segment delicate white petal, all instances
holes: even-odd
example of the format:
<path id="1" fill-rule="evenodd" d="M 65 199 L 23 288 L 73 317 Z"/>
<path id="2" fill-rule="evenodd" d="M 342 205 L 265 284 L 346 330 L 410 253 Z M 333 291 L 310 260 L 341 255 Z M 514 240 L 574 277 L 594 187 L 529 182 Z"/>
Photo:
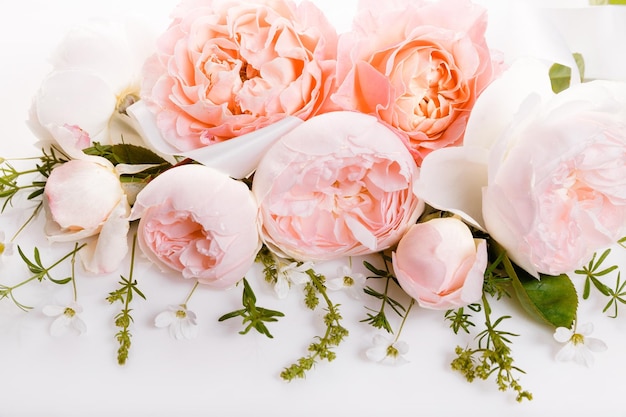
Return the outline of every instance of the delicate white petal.
<path id="1" fill-rule="evenodd" d="M 366 357 L 370 360 L 376 362 L 380 362 L 385 359 L 387 353 L 386 351 L 386 347 L 380 347 L 376 346 L 378 347 L 373 347 L 367 350 L 366 353 Z"/>
<path id="2" fill-rule="evenodd" d="M 500 77 L 492 82 L 479 96 L 472 109 L 471 115 L 468 121 L 464 137 L 464 146 L 476 147 L 491 149 L 494 143 L 502 134 L 510 124 L 521 105 L 529 95 L 535 93 L 541 96 L 553 96 L 548 74 L 549 66 L 553 63 L 548 64 L 532 59 L 518 59 Z"/>
<path id="3" fill-rule="evenodd" d="M 399 354 L 402 355 L 406 354 L 409 350 L 409 344 L 403 341 L 398 341 L 393 344 L 393 347 L 397 349 Z"/>
<path id="4" fill-rule="evenodd" d="M 161 328 L 166 327 L 172 324 L 176 319 L 175 313 L 172 313 L 174 312 L 167 310 L 169 311 L 164 311 L 160 313 L 155 317 L 155 321 L 154 322 L 155 326 Z"/>
<path id="5" fill-rule="evenodd" d="M 605 351 L 609 348 L 608 347 L 605 342 L 601 340 L 596 338 L 586 337 L 585 340 L 585 346 L 592 352 L 601 352 Z"/>
<path id="6" fill-rule="evenodd" d="M 239 179 L 247 177 L 254 171 L 269 147 L 284 135 L 303 122 L 300 118 L 289 116 L 282 120 L 250 133 L 208 146 L 194 150 L 184 152 L 174 148 L 164 140 L 156 125 L 155 116 L 149 111 L 144 103 L 140 101 L 127 108 L 127 112 L 135 121 L 138 129 L 142 134 L 147 143 L 153 148 L 162 153 L 172 155 L 181 155 L 192 159 L 202 164 L 221 171 L 234 178 Z"/>
<path id="7" fill-rule="evenodd" d="M 188 339 L 193 339 L 197 337 L 198 333 L 198 326 L 193 323 L 190 320 L 186 319 L 181 321 L 181 334 L 183 338 Z"/>
<path id="8" fill-rule="evenodd" d="M 82 70 L 64 70 L 53 72 L 45 78 L 36 98 L 36 110 L 39 123 L 44 126 L 52 125 L 63 126 L 67 124 L 78 126 L 89 133 L 92 139 L 96 139 L 98 135 L 106 129 L 110 117 L 116 107 L 116 95 L 109 85 L 96 74 Z"/>
<path id="9" fill-rule="evenodd" d="M 489 153 L 487 149 L 479 147 L 463 146 L 440 149 L 432 152 L 425 157 L 421 167 L 420 176 L 417 186 L 417 195 L 427 203 L 435 208 L 449 211 L 458 215 L 476 228 L 484 230 L 484 225 L 482 211 L 482 188 L 487 185 L 487 162 Z"/>
<path id="10" fill-rule="evenodd" d="M 51 335 L 56 337 L 61 336 L 67 333 L 70 327 L 72 318 L 64 314 L 60 314 L 51 324 L 50 331 Z"/>
<path id="11" fill-rule="evenodd" d="M 593 355 L 589 349 L 584 345 L 582 344 L 574 346 L 575 355 L 574 356 L 574 362 L 580 365 L 590 367 L 594 364 L 594 359 Z"/>
<path id="12" fill-rule="evenodd" d="M 274 290 L 276 294 L 279 299 L 283 299 L 286 298 L 289 292 L 290 286 L 289 282 L 282 274 L 278 274 L 278 277 L 276 282 L 274 286 Z"/>
<path id="13" fill-rule="evenodd" d="M 128 252 L 128 238 L 130 206 L 125 196 L 123 196 L 118 204 L 110 214 L 101 229 L 97 239 L 94 239 L 81 250 L 81 259 L 86 270 L 96 273 L 107 273 L 116 270 Z"/>
<path id="14" fill-rule="evenodd" d="M 86 324 L 79 316 L 75 315 L 76 316 L 72 317 L 70 325 L 75 330 L 80 334 L 85 333 L 87 330 Z"/>
<path id="15" fill-rule="evenodd" d="M 553 335 L 555 340 L 561 343 L 565 343 L 569 342 L 573 334 L 573 331 L 564 327 L 558 327 Z"/>
<path id="16" fill-rule="evenodd" d="M 560 349 L 556 356 L 556 360 L 559 361 L 565 362 L 566 361 L 573 361 L 576 355 L 576 349 L 574 345 L 570 343 L 568 343 Z"/>

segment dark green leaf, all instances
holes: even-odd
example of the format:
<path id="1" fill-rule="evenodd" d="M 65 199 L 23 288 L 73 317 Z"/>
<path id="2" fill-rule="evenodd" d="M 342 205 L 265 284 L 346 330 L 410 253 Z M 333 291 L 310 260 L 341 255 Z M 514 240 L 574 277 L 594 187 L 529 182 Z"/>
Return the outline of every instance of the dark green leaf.
<path id="1" fill-rule="evenodd" d="M 68 277 L 64 279 L 58 280 L 57 280 L 50 277 L 48 279 L 52 282 L 56 284 L 63 285 L 68 283 L 73 279 L 70 277 Z"/>
<path id="2" fill-rule="evenodd" d="M 516 274 L 513 278 L 513 286 L 518 297 L 523 307 L 533 315 L 539 318 L 545 322 L 555 327 L 563 327 L 570 328 L 576 317 L 578 302 L 578 298 L 576 290 L 569 277 L 565 274 L 554 276 L 540 274 L 540 279 L 535 278 L 519 267 L 515 267 Z"/>
<path id="3" fill-rule="evenodd" d="M 115 144 L 117 145 L 112 145 L 111 150 L 117 162 L 127 164 L 157 164 L 166 163 L 168 162 L 149 149 L 139 146 L 128 144 Z"/>

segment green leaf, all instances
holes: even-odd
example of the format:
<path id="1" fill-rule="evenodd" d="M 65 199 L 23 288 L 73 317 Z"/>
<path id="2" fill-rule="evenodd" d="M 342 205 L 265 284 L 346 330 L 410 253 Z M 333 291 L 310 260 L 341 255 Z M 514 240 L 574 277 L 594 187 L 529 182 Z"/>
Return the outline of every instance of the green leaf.
<path id="1" fill-rule="evenodd" d="M 117 144 L 112 146 L 112 152 L 118 162 L 126 164 L 158 164 L 164 163 L 168 162 L 149 149 L 139 146 L 128 144 Z"/>
<path id="2" fill-rule="evenodd" d="M 585 69 L 585 65 L 584 60 L 582 54 L 578 53 L 574 53 L 573 56 L 579 71 L 580 77 L 580 79 L 581 83 L 584 79 Z"/>
<path id="3" fill-rule="evenodd" d="M 570 86 L 571 78 L 571 68 L 561 64 L 555 63 L 550 67 L 549 74 L 552 89 L 554 93 L 558 93 L 566 89 Z"/>
<path id="4" fill-rule="evenodd" d="M 540 279 L 535 278 L 519 267 L 514 267 L 516 273 L 512 281 L 515 292 L 522 305 L 530 314 L 555 327 L 563 327 L 570 328 L 576 317 L 578 302 L 578 298 L 576 290 L 569 277 L 565 274 L 554 276 L 540 274 Z"/>

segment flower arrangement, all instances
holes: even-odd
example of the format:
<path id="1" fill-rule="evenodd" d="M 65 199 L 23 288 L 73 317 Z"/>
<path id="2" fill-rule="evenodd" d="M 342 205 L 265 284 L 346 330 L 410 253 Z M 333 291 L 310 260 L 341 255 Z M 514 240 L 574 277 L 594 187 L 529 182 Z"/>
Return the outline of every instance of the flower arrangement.
<path id="1" fill-rule="evenodd" d="M 616 315 L 625 298 L 618 265 L 612 265 L 608 254 L 626 247 L 626 85 L 619 81 L 584 80 L 582 56 L 576 55 L 578 67 L 528 58 L 511 59 L 486 44 L 487 11 L 468 0 L 361 2 L 351 31 L 339 34 L 314 3 L 258 0 L 183 0 L 174 11 L 169 28 L 154 38 L 119 21 L 82 26 L 69 33 L 54 55 L 53 66 L 34 98 L 28 122 L 42 155 L 25 161 L 2 161 L 0 181 L 3 213 L 32 207 L 32 214 L 2 245 L 3 254 L 22 260 L 28 277 L 15 283 L 0 283 L 0 296 L 26 312 L 33 309 L 19 295 L 23 286 L 46 282 L 71 288 L 66 304 L 40 306 L 54 336 L 87 330 L 77 281 L 118 272 L 118 287 L 102 297 L 120 310 L 110 322 L 120 366 L 132 359 L 133 314 L 139 298 L 149 302 L 133 265 L 146 260 L 191 290 L 182 303 L 164 306 L 153 322 L 176 339 L 194 339 L 201 329 L 191 303 L 198 288 L 241 292 L 241 306 L 214 319 L 215 323 L 240 320 L 243 335 L 253 330 L 273 339 L 272 325 L 286 314 L 259 305 L 254 291 L 269 284 L 279 300 L 298 290 L 310 311 L 323 310 L 323 333 L 315 337 L 301 357 L 285 365 L 279 376 L 288 381 L 305 377 L 319 361 L 335 361 L 337 347 L 349 338 L 349 328 L 331 292 L 347 290 L 358 307 L 366 307 L 362 322 L 372 327 L 373 344 L 365 353 L 373 361 L 401 364 L 409 346 L 400 338 L 408 316 L 418 308 L 439 310 L 453 333 L 476 333 L 475 346 L 457 347 L 450 366 L 469 381 L 493 378 L 500 390 L 512 390 L 519 401 L 533 397 L 520 383 L 520 368 L 513 358 L 514 334 L 506 329 L 507 317 L 494 315 L 492 304 L 519 302 L 540 325 L 553 328 L 555 342 L 565 343 L 556 358 L 587 364 L 607 345 L 591 336 L 592 324 L 578 321 L 578 303 L 595 291 L 606 300 L 604 311 Z M 40 248 L 25 248 L 18 240 L 43 217 L 43 233 L 52 244 L 67 250 L 51 261 Z M 585 280 L 583 294 L 577 294 L 574 279 Z M 56 270 L 70 265 L 69 275 L 59 279 Z M 260 268 L 262 279 L 248 272 Z"/>

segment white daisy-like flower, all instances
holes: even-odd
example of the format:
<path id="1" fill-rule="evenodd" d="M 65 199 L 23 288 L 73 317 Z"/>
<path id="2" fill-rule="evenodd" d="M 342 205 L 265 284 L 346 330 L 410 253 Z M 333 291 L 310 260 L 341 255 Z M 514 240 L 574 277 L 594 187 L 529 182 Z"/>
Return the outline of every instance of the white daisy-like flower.
<path id="1" fill-rule="evenodd" d="M 171 337 L 177 340 L 184 339 L 192 339 L 197 337 L 198 329 L 196 315 L 193 311 L 187 309 L 185 305 L 170 305 L 167 310 L 158 314 L 155 319 L 155 326 L 161 328 L 168 327 L 169 333 Z"/>
<path id="2" fill-rule="evenodd" d="M 343 265 L 337 268 L 337 274 L 335 277 L 331 278 L 326 281 L 326 287 L 330 290 L 343 290 L 347 291 L 349 295 L 358 300 L 363 298 L 363 289 L 366 282 L 366 278 L 364 274 L 356 272 L 353 272 L 351 267 L 347 265 Z"/>
<path id="3" fill-rule="evenodd" d="M 57 318 L 51 323 L 50 332 L 53 337 L 62 336 L 69 333 L 74 333 L 79 335 L 87 331 L 85 322 L 80 318 L 79 314 L 83 311 L 82 306 L 75 302 L 73 302 L 67 306 L 55 305 L 47 305 L 42 308 L 42 313 L 47 316 Z"/>
<path id="4" fill-rule="evenodd" d="M 283 299 L 287 297 L 289 290 L 292 285 L 301 285 L 310 281 L 310 278 L 306 271 L 313 268 L 313 263 L 308 261 L 300 264 L 293 262 L 285 266 L 280 266 L 277 275 L 277 280 L 274 286 L 274 290 L 278 297 L 278 298 Z"/>
<path id="5" fill-rule="evenodd" d="M 0 231 L 0 257 L 13 255 L 13 251 L 14 243 L 10 242 L 11 241 L 6 241 L 5 233 L 2 231 Z"/>
<path id="6" fill-rule="evenodd" d="M 579 326 L 574 325 L 573 330 L 563 327 L 558 327 L 554 334 L 554 339 L 559 342 L 566 344 L 559 351 L 556 356 L 557 361 L 573 361 L 581 365 L 592 366 L 594 361 L 593 352 L 601 352 L 607 350 L 607 345 L 602 341 L 596 338 L 588 337 L 593 331 L 593 323 L 586 323 Z"/>
<path id="7" fill-rule="evenodd" d="M 409 351 L 409 345 L 403 341 L 391 341 L 382 335 L 379 334 L 373 337 L 373 342 L 374 346 L 367 350 L 366 353 L 367 358 L 373 361 L 390 365 L 401 365 L 409 362 L 404 356 Z"/>

